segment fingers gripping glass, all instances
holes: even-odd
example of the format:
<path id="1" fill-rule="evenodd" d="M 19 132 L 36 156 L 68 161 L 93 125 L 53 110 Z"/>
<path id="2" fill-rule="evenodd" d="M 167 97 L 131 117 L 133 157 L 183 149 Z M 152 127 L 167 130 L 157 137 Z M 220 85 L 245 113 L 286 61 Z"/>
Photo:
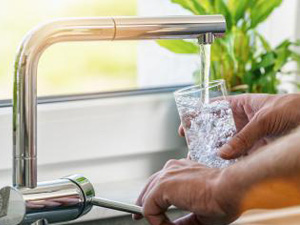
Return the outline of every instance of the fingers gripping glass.
<path id="1" fill-rule="evenodd" d="M 202 85 L 193 86 L 178 90 L 174 93 L 175 99 L 182 124 L 184 128 L 186 140 L 188 145 L 190 157 L 193 160 L 206 165 L 209 167 L 223 168 L 235 162 L 235 160 L 223 160 L 218 155 L 218 149 L 223 145 L 236 133 L 236 129 L 232 112 L 229 102 L 226 99 L 227 92 L 224 80 L 217 80 L 209 83 L 209 86 L 205 87 Z"/>

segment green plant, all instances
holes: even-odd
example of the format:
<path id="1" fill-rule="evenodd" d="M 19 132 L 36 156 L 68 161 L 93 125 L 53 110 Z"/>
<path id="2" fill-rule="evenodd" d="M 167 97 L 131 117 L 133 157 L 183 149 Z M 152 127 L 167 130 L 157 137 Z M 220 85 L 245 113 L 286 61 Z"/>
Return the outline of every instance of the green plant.
<path id="1" fill-rule="evenodd" d="M 277 88 L 279 83 L 278 72 L 285 74 L 290 74 L 289 70 L 284 72 L 283 68 L 288 62 L 295 61 L 300 62 L 300 55 L 294 50 L 295 46 L 300 46 L 300 41 L 294 42 L 289 40 L 285 40 L 276 47 L 272 47 L 267 40 L 257 29 L 258 25 L 265 21 L 270 15 L 274 9 L 281 5 L 282 0 L 170 0 L 197 15 L 206 14 L 223 14 L 227 22 L 227 30 L 224 38 L 217 39 L 212 46 L 211 67 L 211 75 L 210 79 L 218 79 L 222 78 L 226 80 L 230 91 L 277 93 Z M 195 42 L 180 40 L 160 40 L 156 42 L 161 46 L 173 52 L 181 54 L 198 54 L 198 46 Z"/>

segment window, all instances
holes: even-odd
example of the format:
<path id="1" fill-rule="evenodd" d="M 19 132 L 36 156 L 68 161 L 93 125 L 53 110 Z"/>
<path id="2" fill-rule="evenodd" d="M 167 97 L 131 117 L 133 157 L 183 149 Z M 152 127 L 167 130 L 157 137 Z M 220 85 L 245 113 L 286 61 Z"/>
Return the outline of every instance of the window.
<path id="1" fill-rule="evenodd" d="M 96 42 L 64 43 L 54 45 L 47 49 L 42 57 L 39 65 L 38 78 L 38 95 L 42 96 L 57 95 L 75 94 L 110 91 L 133 89 L 137 87 L 137 67 L 136 63 L 137 53 L 137 42 Z"/>
<path id="2" fill-rule="evenodd" d="M 112 42 L 104 41 L 100 42 L 60 43 L 52 46 L 45 51 L 41 57 L 38 69 L 38 96 L 51 96 L 113 91 L 127 90 L 187 83 L 191 83 L 191 75 L 196 64 L 188 69 L 184 66 L 179 65 L 175 73 L 171 68 L 178 60 L 186 63 L 189 59 L 169 52 L 161 48 L 153 41 L 118 41 Z M 93 0 L 30 0 L 25 2 L 17 0 L 0 0 L 2 6 L 0 10 L 0 28 L 5 35 L 0 35 L 0 56 L 1 60 L 0 69 L 0 99 L 7 99 L 12 97 L 12 84 L 13 64 L 17 48 L 25 34 L 35 26 L 50 19 L 65 17 L 73 17 L 112 16 L 125 15 L 129 16 L 136 15 L 138 11 L 138 0 L 105 0 L 101 1 Z"/>
<path id="3" fill-rule="evenodd" d="M 52 46 L 45 51 L 40 61 L 38 74 L 38 96 L 53 95 L 76 94 L 80 93 L 106 91 L 134 88 L 137 86 L 136 79 L 136 70 L 137 42 L 95 42 L 91 43 L 63 43 Z M 32 0 L 24 1 L 14 0 L 8 1 L 4 0 L 0 0 L 1 5 L 0 10 L 0 27 L 2 34 L 0 37 L 0 57 L 1 61 L 0 68 L 0 99 L 12 98 L 12 85 L 13 63 L 17 48 L 23 37 L 28 31 L 38 24 L 54 18 L 63 17 L 82 17 L 101 16 L 124 15 L 136 15 L 137 5 L 137 0 L 107 0 L 103 1 L 91 0 Z"/>

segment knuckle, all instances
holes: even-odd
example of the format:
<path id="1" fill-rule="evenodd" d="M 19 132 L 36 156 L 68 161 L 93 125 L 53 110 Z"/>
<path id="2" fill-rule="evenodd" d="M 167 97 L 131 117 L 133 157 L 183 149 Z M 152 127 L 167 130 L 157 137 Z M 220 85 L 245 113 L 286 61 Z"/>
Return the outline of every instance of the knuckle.
<path id="1" fill-rule="evenodd" d="M 160 171 L 159 171 L 155 173 L 150 176 L 148 180 L 148 184 L 150 182 L 162 172 Z"/>
<path id="2" fill-rule="evenodd" d="M 187 159 L 185 158 L 181 158 L 183 159 L 179 159 L 178 162 L 180 162 L 184 164 L 187 163 Z M 189 154 L 189 153 L 188 152 L 188 154 Z"/>
<path id="3" fill-rule="evenodd" d="M 167 170 L 162 174 L 161 178 L 164 180 L 169 177 L 172 176 L 173 172 L 170 168 L 169 170 Z"/>
<path id="4" fill-rule="evenodd" d="M 157 183 L 155 190 L 156 188 L 156 192 L 160 192 L 160 191 L 165 189 L 166 187 L 167 185 L 168 187 L 168 183 L 167 179 L 163 178 Z"/>
<path id="5" fill-rule="evenodd" d="M 234 149 L 241 149 L 242 152 L 245 152 L 251 145 L 250 140 L 243 134 L 245 133 L 240 133 L 235 136 L 235 138 L 236 142 L 234 143 L 233 144 Z"/>
<path id="6" fill-rule="evenodd" d="M 172 175 L 172 171 L 165 171 L 165 172 L 161 174 L 162 175 L 158 178 L 158 182 L 156 184 L 156 188 L 154 189 L 159 190 L 167 186 L 168 186 L 170 178 Z"/>
<path id="7" fill-rule="evenodd" d="M 165 179 L 166 181 L 169 176 L 169 171 L 164 171 L 166 172 L 162 173 L 158 179 L 157 185 L 158 184 L 159 185 L 165 182 Z"/>
<path id="8" fill-rule="evenodd" d="M 262 111 L 257 112 L 253 118 L 254 121 L 258 122 L 258 124 L 265 122 L 266 122 L 265 115 L 266 114 L 264 110 L 260 110 Z"/>
<path id="9" fill-rule="evenodd" d="M 147 202 L 148 204 L 150 199 L 151 201 L 151 196 L 149 192 L 146 196 L 145 194 L 141 200 L 141 204 L 142 202 L 141 206 L 145 207 L 147 204 Z"/>
<path id="10" fill-rule="evenodd" d="M 164 168 L 169 168 L 174 166 L 177 165 L 177 160 L 173 159 L 169 160 L 168 160 L 165 165 Z"/>
<path id="11" fill-rule="evenodd" d="M 265 110 L 262 110 L 255 114 L 255 116 L 253 118 L 253 122 L 255 122 L 257 128 L 256 132 L 263 132 L 268 129 L 270 122 L 270 120 L 271 114 L 269 113 Z"/>

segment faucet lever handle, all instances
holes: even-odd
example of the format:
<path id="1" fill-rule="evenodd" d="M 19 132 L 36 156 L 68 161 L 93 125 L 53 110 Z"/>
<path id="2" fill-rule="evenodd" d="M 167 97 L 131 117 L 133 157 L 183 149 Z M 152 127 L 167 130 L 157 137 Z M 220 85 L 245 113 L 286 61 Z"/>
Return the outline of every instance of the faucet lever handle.
<path id="1" fill-rule="evenodd" d="M 86 209 L 90 210 L 92 206 L 96 206 L 100 207 L 107 208 L 129 213 L 142 215 L 142 208 L 136 205 L 120 202 L 103 198 L 97 197 L 95 197 L 95 192 L 93 186 L 90 181 L 81 175 L 76 174 L 71 176 L 69 176 L 65 178 L 70 180 L 79 186 L 84 194 L 86 201 L 86 206 L 85 204 Z"/>
<path id="2" fill-rule="evenodd" d="M 106 199 L 104 198 L 94 197 L 91 199 L 91 203 L 92 205 L 102 207 L 116 210 L 120 211 L 134 214 L 143 215 L 142 211 L 142 207 L 136 205 L 120 202 Z"/>

